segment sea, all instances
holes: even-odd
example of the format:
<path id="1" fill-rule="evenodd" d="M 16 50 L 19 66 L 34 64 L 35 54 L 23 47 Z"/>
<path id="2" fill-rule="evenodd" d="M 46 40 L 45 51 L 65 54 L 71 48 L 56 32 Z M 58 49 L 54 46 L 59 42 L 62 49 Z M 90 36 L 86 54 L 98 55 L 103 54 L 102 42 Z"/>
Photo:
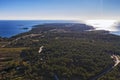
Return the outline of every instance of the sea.
<path id="1" fill-rule="evenodd" d="M 0 20 L 0 37 L 5 37 L 9 38 L 16 35 L 21 33 L 26 32 L 32 29 L 33 26 L 42 24 L 51 23 L 70 23 L 75 21 L 63 20 Z"/>
<path id="2" fill-rule="evenodd" d="M 42 24 L 51 23 L 73 23 L 77 21 L 65 20 L 0 20 L 0 37 L 5 37 L 9 38 L 18 34 L 29 31 L 30 30 L 34 27 L 33 26 Z M 111 34 L 119 35 L 120 37 L 120 31 L 116 31 L 118 32 L 111 32 Z"/>

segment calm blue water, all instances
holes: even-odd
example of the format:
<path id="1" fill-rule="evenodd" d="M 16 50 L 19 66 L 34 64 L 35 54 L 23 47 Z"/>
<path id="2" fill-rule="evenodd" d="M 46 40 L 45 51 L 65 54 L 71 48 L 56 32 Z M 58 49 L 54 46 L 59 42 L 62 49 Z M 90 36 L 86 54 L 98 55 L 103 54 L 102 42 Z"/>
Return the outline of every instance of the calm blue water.
<path id="1" fill-rule="evenodd" d="M 120 31 L 115 31 L 113 32 L 110 33 L 113 34 L 120 36 Z"/>
<path id="2" fill-rule="evenodd" d="M 74 22 L 72 21 L 68 21 L 54 20 L 0 20 L 0 36 L 3 37 L 10 37 L 18 34 L 21 33 L 31 30 L 32 26 L 40 24 L 49 23 L 61 23 Z M 27 29 L 22 29 L 24 28 L 29 28 Z"/>
<path id="3" fill-rule="evenodd" d="M 33 26 L 35 25 L 49 23 L 67 23 L 76 22 L 74 21 L 70 21 L 56 20 L 0 20 L 0 36 L 3 37 L 10 37 L 16 35 L 20 33 L 26 32 L 32 29 Z M 120 31 L 116 31 L 118 32 L 111 32 L 111 33 L 116 35 L 120 35 Z M 24 28 L 29 28 L 27 29 L 22 29 Z"/>

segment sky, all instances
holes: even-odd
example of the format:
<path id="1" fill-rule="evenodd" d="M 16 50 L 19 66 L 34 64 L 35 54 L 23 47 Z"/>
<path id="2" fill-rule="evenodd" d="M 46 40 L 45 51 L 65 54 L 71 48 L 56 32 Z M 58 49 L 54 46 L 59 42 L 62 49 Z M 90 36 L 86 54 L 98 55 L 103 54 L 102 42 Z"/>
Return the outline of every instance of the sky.
<path id="1" fill-rule="evenodd" d="M 32 19 L 41 20 L 81 20 L 98 19 L 107 19 L 114 20 L 112 19 L 119 20 L 120 18 L 120 0 L 0 0 L 0 20 L 24 20 L 24 19 L 28 20 Z"/>

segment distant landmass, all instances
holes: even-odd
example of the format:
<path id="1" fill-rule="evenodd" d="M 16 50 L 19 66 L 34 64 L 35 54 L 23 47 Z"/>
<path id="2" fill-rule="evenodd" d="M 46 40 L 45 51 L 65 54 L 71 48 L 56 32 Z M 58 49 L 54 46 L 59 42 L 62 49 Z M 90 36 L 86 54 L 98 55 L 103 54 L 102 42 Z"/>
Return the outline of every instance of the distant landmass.
<path id="1" fill-rule="evenodd" d="M 5 37 L 9 37 L 14 36 L 20 33 L 26 32 L 32 29 L 33 26 L 35 25 L 49 23 L 73 23 L 76 21 L 71 21 L 67 20 L 69 21 L 64 20 L 66 21 L 62 20 L 0 20 L 0 36 Z M 27 29 L 28 28 L 30 29 Z"/>
<path id="2" fill-rule="evenodd" d="M 87 25 L 82 23 L 43 23 L 45 24 L 34 25 L 31 30 L 15 35 L 9 38 L 4 38 L 0 37 L 0 60 L 1 64 L 0 69 L 0 79 L 2 80 L 9 79 L 14 80 L 18 79 L 23 80 L 81 80 L 98 80 L 96 79 L 105 80 L 117 80 L 119 77 L 116 75 L 120 74 L 119 67 L 120 57 L 119 59 L 120 51 L 120 36 L 115 35 L 110 33 L 109 31 L 101 30 L 97 30 L 92 26 Z"/>
<path id="3" fill-rule="evenodd" d="M 46 24 L 38 25 L 34 26 L 32 30 L 30 31 L 35 32 L 43 32 L 47 31 L 52 32 L 52 31 L 55 32 L 55 31 L 62 32 L 81 32 L 85 31 L 94 30 L 94 27 L 86 25 L 87 24 L 77 23 L 52 23 L 50 24 Z"/>
<path id="4" fill-rule="evenodd" d="M 7 20 L 0 20 L 0 36 L 5 37 L 11 37 L 17 35 L 17 34 L 26 32 L 32 29 L 32 28 L 37 26 L 38 25 L 42 26 L 42 25 L 46 27 L 47 27 L 47 25 L 51 26 L 52 27 L 56 27 L 54 26 L 58 27 L 62 27 L 60 28 L 65 27 L 66 27 L 65 32 L 67 30 L 67 26 L 70 26 L 68 27 L 72 26 L 76 26 L 73 30 L 78 31 L 80 31 L 80 28 L 77 27 L 80 26 L 81 23 L 81 29 L 87 30 L 92 29 L 93 31 L 94 26 L 89 27 L 91 26 L 88 27 L 90 28 L 86 27 L 89 25 L 85 25 L 87 24 L 80 22 L 82 23 L 75 21 L 68 21 L 54 20 L 20 20 L 22 21 L 16 20 L 11 20 L 13 21 Z M 120 33 L 119 32 L 119 28 L 118 31 L 114 32 L 110 32 L 113 34 L 119 35 Z M 64 24 L 60 24 L 61 23 L 65 23 Z M 58 24 L 56 23 L 60 23 Z M 68 29 L 70 30 L 70 28 Z M 72 27 L 71 29 L 72 31 Z M 53 31 L 55 31 L 54 29 Z M 53 23 L 55 24 L 52 24 Z"/>

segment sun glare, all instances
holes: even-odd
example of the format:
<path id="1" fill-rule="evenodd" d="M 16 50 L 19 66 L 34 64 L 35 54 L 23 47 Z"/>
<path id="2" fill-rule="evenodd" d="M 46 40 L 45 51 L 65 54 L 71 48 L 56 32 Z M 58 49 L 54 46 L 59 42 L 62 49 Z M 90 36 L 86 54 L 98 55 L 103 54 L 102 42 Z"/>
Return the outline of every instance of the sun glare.
<path id="1" fill-rule="evenodd" d="M 96 30 L 102 30 L 115 31 L 117 30 L 115 27 L 118 21 L 116 20 L 87 20 L 84 22 L 88 25 L 92 25 L 91 26 L 95 27 Z"/>

